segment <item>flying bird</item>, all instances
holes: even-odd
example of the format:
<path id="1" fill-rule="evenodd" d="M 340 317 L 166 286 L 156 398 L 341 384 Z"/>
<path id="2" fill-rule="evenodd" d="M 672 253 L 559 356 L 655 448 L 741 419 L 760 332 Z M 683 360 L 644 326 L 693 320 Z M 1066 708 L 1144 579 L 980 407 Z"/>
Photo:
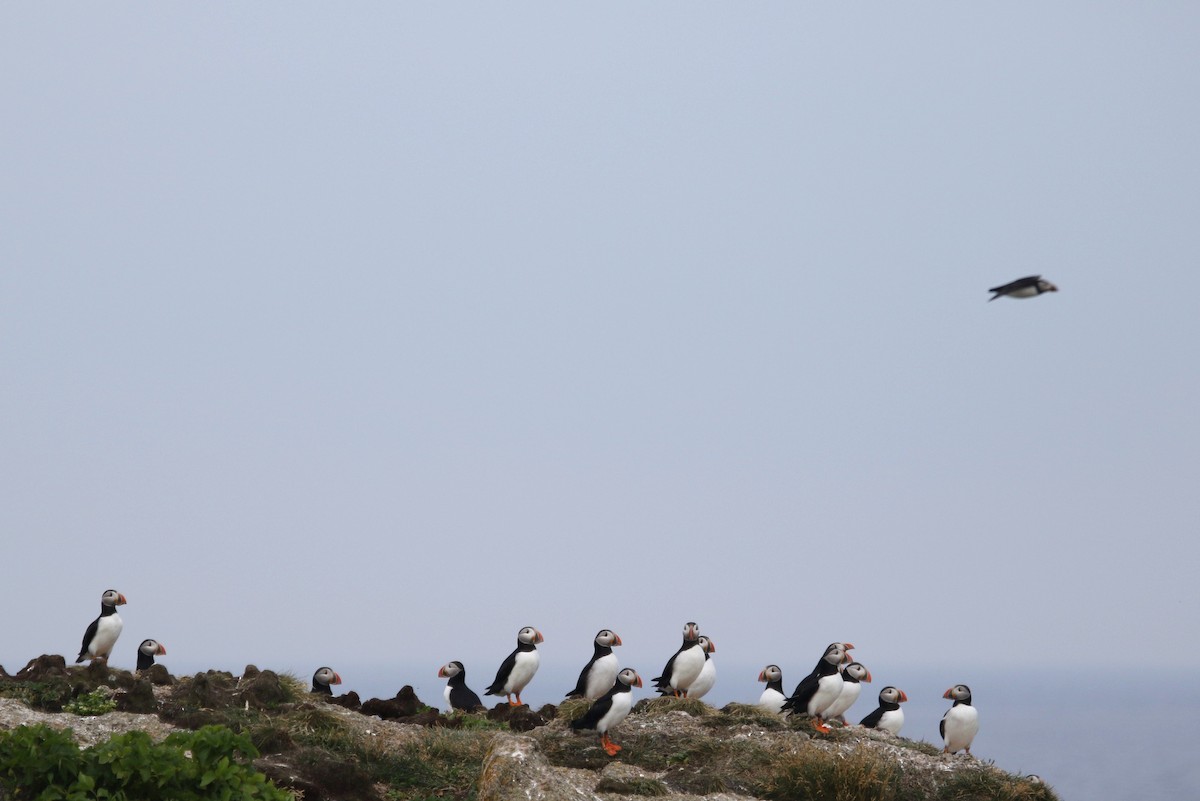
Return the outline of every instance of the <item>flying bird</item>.
<path id="1" fill-rule="evenodd" d="M 987 291 L 995 293 L 989 300 L 989 302 L 1003 296 L 1019 299 L 1035 297 L 1046 292 L 1058 292 L 1057 287 L 1052 283 L 1044 279 L 1039 275 L 1034 275 L 1021 278 L 1006 284 L 991 288 Z"/>

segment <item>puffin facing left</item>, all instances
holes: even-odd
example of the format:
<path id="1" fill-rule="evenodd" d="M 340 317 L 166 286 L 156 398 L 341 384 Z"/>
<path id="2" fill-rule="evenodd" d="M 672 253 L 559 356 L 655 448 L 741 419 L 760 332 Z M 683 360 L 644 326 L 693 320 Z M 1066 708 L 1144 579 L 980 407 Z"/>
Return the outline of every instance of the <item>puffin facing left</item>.
<path id="1" fill-rule="evenodd" d="M 115 607 L 126 603 L 126 598 L 116 590 L 109 589 L 102 594 L 100 616 L 90 624 L 84 635 L 81 649 L 75 662 L 79 663 L 86 659 L 94 660 L 101 659 L 106 662 L 123 628 L 123 623 Z"/>
<path id="2" fill-rule="evenodd" d="M 616 682 L 608 692 L 593 704 L 583 716 L 571 722 L 571 728 L 577 731 L 583 729 L 595 729 L 600 735 L 601 745 L 609 756 L 615 756 L 622 748 L 611 741 L 607 733 L 628 715 L 632 707 L 632 687 L 643 687 L 641 676 L 633 668 L 625 668 L 618 673 Z"/>
<path id="3" fill-rule="evenodd" d="M 146 639 L 139 645 L 138 652 L 138 657 L 135 672 L 140 672 L 148 669 L 155 664 L 154 656 L 159 655 L 167 655 L 166 647 L 153 639 Z"/>
<path id="4" fill-rule="evenodd" d="M 333 696 L 332 690 L 330 685 L 335 685 L 343 683 L 341 678 L 331 667 L 321 667 L 313 674 L 311 692 Z"/>
<path id="5" fill-rule="evenodd" d="M 510 706 L 523 706 L 520 694 L 536 673 L 540 664 L 540 658 L 536 645 L 544 641 L 542 634 L 534 627 L 524 627 L 519 631 L 517 647 L 504 661 L 498 670 L 494 680 L 485 691 L 486 695 L 505 695 Z M 516 695 L 516 703 L 512 699 L 512 695 Z"/>
<path id="6" fill-rule="evenodd" d="M 441 667 L 438 672 L 438 677 L 449 679 L 444 691 L 444 698 L 452 710 L 463 711 L 472 711 L 484 706 L 478 695 L 466 685 L 465 666 L 459 661 L 453 661 Z"/>

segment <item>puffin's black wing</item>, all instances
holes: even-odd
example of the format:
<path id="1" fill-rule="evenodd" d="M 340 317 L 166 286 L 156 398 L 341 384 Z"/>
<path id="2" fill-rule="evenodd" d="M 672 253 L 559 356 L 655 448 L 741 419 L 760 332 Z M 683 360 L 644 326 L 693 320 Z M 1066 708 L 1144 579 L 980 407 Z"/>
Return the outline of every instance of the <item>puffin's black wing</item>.
<path id="1" fill-rule="evenodd" d="M 99 617 L 90 624 L 85 633 L 83 639 L 80 651 L 75 663 L 82 662 L 86 657 L 88 646 L 95 636 L 98 630 Z"/>
<path id="2" fill-rule="evenodd" d="M 515 649 L 504 661 L 498 670 L 495 678 L 491 685 L 485 690 L 485 694 L 490 695 L 504 695 L 505 693 L 503 688 L 515 665 L 517 653 L 521 649 Z"/>
<path id="3" fill-rule="evenodd" d="M 468 711 L 484 706 L 481 700 L 477 694 L 464 684 L 463 685 L 452 687 L 450 695 L 450 704 L 453 709 Z"/>
<path id="4" fill-rule="evenodd" d="M 939 722 L 939 734 L 944 741 L 945 738 L 945 714 Z"/>
<path id="5" fill-rule="evenodd" d="M 880 706 L 860 721 L 860 725 L 866 728 L 877 728 L 878 725 L 885 711 L 884 707 Z"/>
<path id="6" fill-rule="evenodd" d="M 807 705 L 817 691 L 821 675 L 815 670 L 799 683 L 791 697 L 785 701 L 782 710 L 791 710 L 797 714 L 807 714 Z"/>
<path id="7" fill-rule="evenodd" d="M 575 688 L 565 695 L 566 698 L 582 698 L 586 696 L 587 679 L 590 671 L 598 656 L 594 654 L 590 661 L 585 665 L 580 674 Z"/>
<path id="8" fill-rule="evenodd" d="M 673 666 L 678 656 L 684 649 L 680 648 L 668 661 L 662 672 L 662 675 L 653 679 L 652 683 L 661 691 L 665 689 L 669 692 L 672 692 L 669 687 Z"/>
<path id="9" fill-rule="evenodd" d="M 577 731 L 583 729 L 595 729 L 600 720 L 611 709 L 615 692 L 615 688 L 596 701 L 581 717 L 571 722 L 571 728 Z"/>
<path id="10" fill-rule="evenodd" d="M 1041 277 L 1040 275 L 1034 275 L 1021 278 L 1004 285 L 990 288 L 989 292 L 997 293 L 991 300 L 1018 290 L 1036 286 Z"/>

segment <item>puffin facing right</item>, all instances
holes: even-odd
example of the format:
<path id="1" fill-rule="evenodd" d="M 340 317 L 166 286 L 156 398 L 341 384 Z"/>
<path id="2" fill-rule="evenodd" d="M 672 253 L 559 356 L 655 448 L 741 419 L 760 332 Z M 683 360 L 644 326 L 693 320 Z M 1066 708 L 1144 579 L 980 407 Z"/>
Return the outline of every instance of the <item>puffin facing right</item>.
<path id="1" fill-rule="evenodd" d="M 571 722 L 571 728 L 577 731 L 583 729 L 595 729 L 600 735 L 602 748 L 611 756 L 615 756 L 622 747 L 612 742 L 608 735 L 609 731 L 627 716 L 632 707 L 632 687 L 643 687 L 642 680 L 638 673 L 630 667 L 620 671 L 612 688 L 591 706 L 583 716 Z"/>
<path id="2" fill-rule="evenodd" d="M 967 685 L 959 684 L 949 688 L 942 697 L 953 700 L 952 706 L 945 714 L 939 724 L 939 731 L 945 742 L 944 753 L 953 754 L 962 749 L 970 756 L 970 747 L 979 727 L 978 713 L 971 703 L 972 699 L 971 691 Z"/>
<path id="3" fill-rule="evenodd" d="M 505 695 L 510 706 L 523 706 L 520 695 L 522 691 L 532 679 L 539 667 L 540 659 L 536 644 L 545 641 L 541 633 L 532 627 L 524 627 L 519 631 L 517 647 L 504 661 L 498 670 L 494 681 L 485 690 L 485 695 Z M 512 701 L 512 695 L 516 695 L 516 703 Z"/>
<path id="4" fill-rule="evenodd" d="M 698 625 L 692 621 L 684 625 L 683 642 L 680 648 L 668 661 L 661 676 L 654 678 L 652 682 L 661 694 L 686 698 L 691 685 L 699 677 L 706 660 L 706 652 L 700 643 Z"/>
<path id="5" fill-rule="evenodd" d="M 904 713 L 899 704 L 909 700 L 904 692 L 893 686 L 887 686 L 881 690 L 878 697 L 879 705 L 876 709 L 861 720 L 860 725 L 866 728 L 874 728 L 886 731 L 897 736 L 904 723 Z"/>
<path id="6" fill-rule="evenodd" d="M 146 639 L 139 645 L 137 662 L 135 672 L 140 672 L 148 669 L 155 664 L 154 656 L 159 655 L 166 655 L 167 651 L 163 645 L 153 639 Z"/>
<path id="7" fill-rule="evenodd" d="M 108 589 L 102 595 L 100 616 L 89 625 L 83 638 L 81 649 L 75 661 L 79 663 L 86 659 L 107 661 L 116 642 L 123 628 L 123 622 L 117 613 L 116 606 L 126 604 L 126 598 L 116 590 Z"/>
<path id="8" fill-rule="evenodd" d="M 812 716 L 814 729 L 822 733 L 830 733 L 830 728 L 824 724 L 823 717 L 827 708 L 836 700 L 844 685 L 844 679 L 838 669 L 839 665 L 849 657 L 842 643 L 832 643 L 827 649 L 812 672 L 798 684 L 792 696 L 785 701 L 781 711 L 791 711 L 795 714 L 806 714 Z"/>
<path id="9" fill-rule="evenodd" d="M 995 293 L 989 300 L 989 302 L 1003 296 L 1016 299 L 1031 298 L 1047 292 L 1058 292 L 1057 287 L 1049 281 L 1042 279 L 1040 275 L 1034 275 L 1021 278 L 1006 284 L 991 288 L 987 291 Z"/>
<path id="10" fill-rule="evenodd" d="M 332 690 L 330 685 L 335 685 L 343 683 L 341 678 L 331 667 L 321 667 L 313 674 L 311 693 L 323 694 L 332 696 Z"/>
<path id="11" fill-rule="evenodd" d="M 596 700 L 605 694 L 614 685 L 619 667 L 617 657 L 613 652 L 612 647 L 623 645 L 620 637 L 611 630 L 603 629 L 594 637 L 594 652 L 590 661 L 585 665 L 580 674 L 575 688 L 566 694 L 565 698 L 585 698 L 589 700 Z"/>

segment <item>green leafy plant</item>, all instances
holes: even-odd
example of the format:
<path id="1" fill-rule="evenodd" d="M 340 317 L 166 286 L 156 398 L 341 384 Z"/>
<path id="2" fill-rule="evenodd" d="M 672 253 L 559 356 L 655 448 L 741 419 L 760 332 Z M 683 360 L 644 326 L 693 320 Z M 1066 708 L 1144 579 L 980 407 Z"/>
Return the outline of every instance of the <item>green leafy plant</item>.
<path id="1" fill-rule="evenodd" d="M 63 710 L 79 716 L 98 716 L 114 710 L 117 703 L 102 689 L 98 688 L 89 692 L 80 695 L 64 705 Z"/>
<path id="2" fill-rule="evenodd" d="M 248 801 L 290 801 L 290 794 L 275 787 L 248 763 L 257 753 L 248 738 L 220 727 L 207 727 L 195 732 L 176 732 L 156 745 L 145 732 L 135 731 L 112 737 L 107 742 L 80 751 L 69 734 L 40 725 L 19 727 L 13 731 L 0 733 L 0 785 L 16 798 L 35 798 L 41 801 L 80 801 L 97 798 L 125 801 L 150 798 L 170 798 L 179 801 L 206 801 L 213 799 Z"/>

